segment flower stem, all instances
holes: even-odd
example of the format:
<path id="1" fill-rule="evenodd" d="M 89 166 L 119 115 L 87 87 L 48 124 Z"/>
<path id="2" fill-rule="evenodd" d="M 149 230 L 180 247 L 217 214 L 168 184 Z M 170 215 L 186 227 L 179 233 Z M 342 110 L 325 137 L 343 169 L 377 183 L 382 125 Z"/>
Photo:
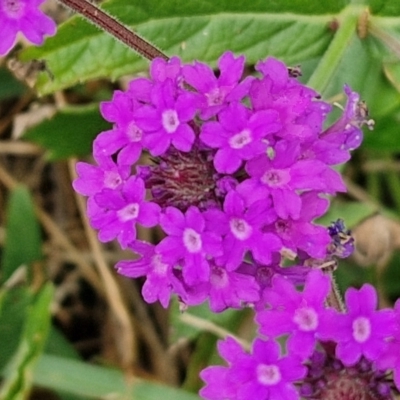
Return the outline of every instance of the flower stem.
<path id="1" fill-rule="evenodd" d="M 324 54 L 316 69 L 310 78 L 307 84 L 322 94 L 326 89 L 340 62 L 347 48 L 350 41 L 354 36 L 357 30 L 357 25 L 359 16 L 363 11 L 362 7 L 354 5 L 349 5 L 343 12 L 339 20 L 339 27 L 335 35 L 328 48 Z"/>
<path id="2" fill-rule="evenodd" d="M 327 274 L 330 279 L 331 283 L 331 289 L 328 295 L 327 300 L 328 305 L 333 308 L 340 312 L 344 312 L 345 310 L 345 306 L 342 297 L 340 293 L 334 277 L 333 271 L 329 271 Z"/>
<path id="3" fill-rule="evenodd" d="M 114 18 L 92 3 L 86 0 L 58 0 L 60 3 L 78 13 L 103 30 L 104 30 L 129 47 L 150 61 L 157 57 L 160 57 L 166 60 L 170 59 L 164 53 L 129 29 Z"/>

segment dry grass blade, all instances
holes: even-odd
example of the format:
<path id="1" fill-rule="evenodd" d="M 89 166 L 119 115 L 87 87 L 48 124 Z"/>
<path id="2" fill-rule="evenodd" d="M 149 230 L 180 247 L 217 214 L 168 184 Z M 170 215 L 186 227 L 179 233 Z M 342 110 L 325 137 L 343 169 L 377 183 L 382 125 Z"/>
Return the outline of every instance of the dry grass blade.
<path id="1" fill-rule="evenodd" d="M 124 302 L 115 278 L 110 271 L 97 238 L 96 234 L 90 226 L 85 213 L 85 207 L 84 200 L 80 195 L 76 194 L 76 199 L 88 242 L 93 253 L 95 264 L 103 283 L 105 294 L 111 309 L 116 318 L 116 320 L 119 330 L 119 334 L 115 336 L 116 348 L 118 349 L 120 358 L 122 365 L 129 371 L 136 359 L 136 337 L 128 310 Z M 76 161 L 72 159 L 69 163 L 70 174 L 72 178 L 76 178 L 75 167 Z"/>

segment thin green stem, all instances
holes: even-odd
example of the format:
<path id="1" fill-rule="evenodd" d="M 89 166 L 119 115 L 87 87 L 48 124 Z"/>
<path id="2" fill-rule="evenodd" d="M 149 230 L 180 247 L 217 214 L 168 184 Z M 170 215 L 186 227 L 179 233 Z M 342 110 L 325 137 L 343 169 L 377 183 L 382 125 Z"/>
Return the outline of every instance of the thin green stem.
<path id="1" fill-rule="evenodd" d="M 339 27 L 334 37 L 313 74 L 312 75 L 307 84 L 322 94 L 326 89 L 336 70 L 343 56 L 350 41 L 356 33 L 357 24 L 359 16 L 363 11 L 363 8 L 358 6 L 349 5 L 343 12 L 339 19 Z"/>

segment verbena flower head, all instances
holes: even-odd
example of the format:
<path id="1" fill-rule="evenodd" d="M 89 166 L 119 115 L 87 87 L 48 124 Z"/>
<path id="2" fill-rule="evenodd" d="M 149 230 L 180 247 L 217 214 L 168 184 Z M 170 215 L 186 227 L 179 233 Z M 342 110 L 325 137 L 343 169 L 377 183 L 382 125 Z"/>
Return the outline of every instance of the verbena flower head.
<path id="1" fill-rule="evenodd" d="M 245 58 L 226 51 L 218 61 L 219 74 L 200 61 L 185 66 L 176 56 L 168 61 L 157 59 L 150 64 L 150 78 L 138 78 L 131 81 L 126 91 L 116 91 L 111 101 L 102 103 L 101 111 L 105 119 L 114 124 L 111 129 L 101 133 L 94 141 L 93 151 L 97 166 L 81 163 L 77 166 L 79 177 L 74 184 L 75 189 L 88 197 L 88 213 L 92 226 L 99 230 L 99 238 L 103 241 L 117 239 L 123 248 L 129 248 L 139 255 L 139 260 L 118 263 L 121 274 L 146 277 L 144 296 L 148 302 L 159 300 L 166 306 L 172 293 L 176 293 L 184 304 L 193 305 L 208 299 L 212 310 L 221 312 L 224 308 L 251 305 L 263 308 L 264 291 L 270 286 L 274 275 L 286 276 L 291 282 L 303 283 L 311 264 L 322 265 L 327 259 L 332 261 L 332 239 L 327 229 L 316 224 L 313 220 L 325 213 L 328 203 L 327 197 L 345 189 L 341 176 L 332 167 L 336 160 L 342 160 L 358 143 L 353 137 L 361 138 L 364 112 L 359 108 L 358 95 L 345 87 L 349 99 L 342 117 L 331 127 L 323 126 L 332 107 L 319 99 L 319 94 L 298 81 L 295 75 L 282 62 L 270 57 L 256 65 L 259 76 L 243 77 Z M 146 227 L 158 226 L 162 233 L 162 239 L 146 248 L 138 244 L 136 223 Z M 152 294 L 149 290 L 150 281 L 156 286 Z M 325 158 L 325 154 L 338 154 L 338 156 Z"/>
<path id="2" fill-rule="evenodd" d="M 45 0 L 0 0 L 0 24 L 1 30 L 0 51 L 0 55 L 6 55 L 15 44 L 17 34 L 20 32 L 31 42 L 36 45 L 42 45 L 45 35 L 53 36 L 56 32 L 56 25 L 53 20 L 44 14 L 39 7 Z"/>

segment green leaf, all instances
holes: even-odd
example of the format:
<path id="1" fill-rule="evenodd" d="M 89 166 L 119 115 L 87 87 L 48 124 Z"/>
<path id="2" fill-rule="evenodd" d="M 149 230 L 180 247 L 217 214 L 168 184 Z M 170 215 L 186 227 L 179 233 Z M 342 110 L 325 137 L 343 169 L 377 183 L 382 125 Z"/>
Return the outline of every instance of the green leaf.
<path id="1" fill-rule="evenodd" d="M 26 288 L 17 288 L 19 289 L 6 290 L 3 295 L 4 295 L 2 309 L 0 316 L 0 343 L 7 343 L 7 346 L 0 346 L 0 371 L 2 370 L 17 349 L 24 323 L 24 319 L 28 305 L 30 304 L 32 295 Z"/>
<path id="2" fill-rule="evenodd" d="M 12 74 L 8 70 L 4 68 L 0 68 L 0 100 L 21 96 L 28 89 L 24 85 L 14 78 Z"/>
<path id="3" fill-rule="evenodd" d="M 57 113 L 51 120 L 48 120 L 34 127 L 27 131 L 23 138 L 40 145 L 47 149 L 48 158 L 53 161 L 67 158 L 71 156 L 82 156 L 90 153 L 94 138 L 102 131 L 110 128 L 110 126 L 101 116 L 97 104 L 95 105 L 79 106 L 66 108 Z"/>
<path id="4" fill-rule="evenodd" d="M 376 14 L 382 16 L 400 16 L 400 2 L 397 0 L 369 0 L 368 3 L 369 6 L 372 14 Z"/>
<path id="5" fill-rule="evenodd" d="M 383 118 L 376 118 L 375 121 L 376 122 L 374 130 L 371 132 L 367 132 L 363 145 L 364 149 L 368 150 L 372 154 L 378 154 L 387 153 L 391 154 L 400 152 L 399 130 L 400 122 L 400 107 L 396 112 Z"/>
<path id="6" fill-rule="evenodd" d="M 2 258 L 1 283 L 4 283 L 13 273 L 16 269 L 22 265 L 29 264 L 42 258 L 41 243 L 41 237 L 39 225 L 35 215 L 34 208 L 30 194 L 27 188 L 20 186 L 11 192 L 8 204 L 6 230 L 6 236 Z"/>
<path id="7" fill-rule="evenodd" d="M 117 370 L 93 365 L 80 361 L 55 356 L 43 355 L 40 359 L 35 370 L 34 377 L 34 382 L 38 385 L 50 389 L 57 390 L 82 396 L 88 399 L 100 398 L 141 400 L 199 400 L 199 397 L 191 393 L 150 382 L 138 379 L 133 380 L 131 384 L 126 381 L 122 372 Z"/>
<path id="8" fill-rule="evenodd" d="M 328 26 L 334 17 L 327 12 L 337 13 L 345 5 L 346 1 L 333 1 L 321 3 L 315 1 L 273 2 L 260 0 L 250 2 L 246 1 L 234 2 L 225 0 L 220 2 L 205 0 L 200 2 L 181 0 L 154 0 L 143 2 L 128 0 L 112 0 L 101 5 L 105 10 L 165 51 L 168 56 L 177 55 L 186 61 L 198 59 L 215 64 L 219 56 L 228 49 L 245 54 L 250 64 L 269 55 L 275 56 L 290 64 L 297 63 L 321 56 L 326 49 L 334 33 Z M 133 50 L 116 41 L 112 37 L 79 18 L 73 18 L 60 27 L 56 37 L 48 39 L 43 47 L 31 47 L 22 53 L 21 60 L 44 59 L 54 76 L 52 81 L 46 73 L 40 74 L 37 89 L 43 95 L 91 79 L 105 77 L 115 79 L 121 76 L 145 70 L 147 65 Z"/>
<path id="9" fill-rule="evenodd" d="M 372 215 L 377 212 L 377 208 L 371 205 L 365 203 L 359 202 L 351 202 L 333 201 L 329 210 L 324 216 L 318 219 L 318 223 L 327 226 L 332 222 L 340 218 L 343 219 L 347 228 L 350 228 L 356 225 L 364 219 Z"/>
<path id="10" fill-rule="evenodd" d="M 6 367 L 4 371 L 4 379 L 0 393 L 0 398 L 4 400 L 23 400 L 27 398 L 33 383 L 33 370 L 37 360 L 43 349 L 48 333 L 50 325 L 50 305 L 53 295 L 53 288 L 51 284 L 48 284 L 39 292 L 33 304 L 29 310 L 25 323 L 24 331 L 18 347 L 17 351 L 10 362 Z"/>

